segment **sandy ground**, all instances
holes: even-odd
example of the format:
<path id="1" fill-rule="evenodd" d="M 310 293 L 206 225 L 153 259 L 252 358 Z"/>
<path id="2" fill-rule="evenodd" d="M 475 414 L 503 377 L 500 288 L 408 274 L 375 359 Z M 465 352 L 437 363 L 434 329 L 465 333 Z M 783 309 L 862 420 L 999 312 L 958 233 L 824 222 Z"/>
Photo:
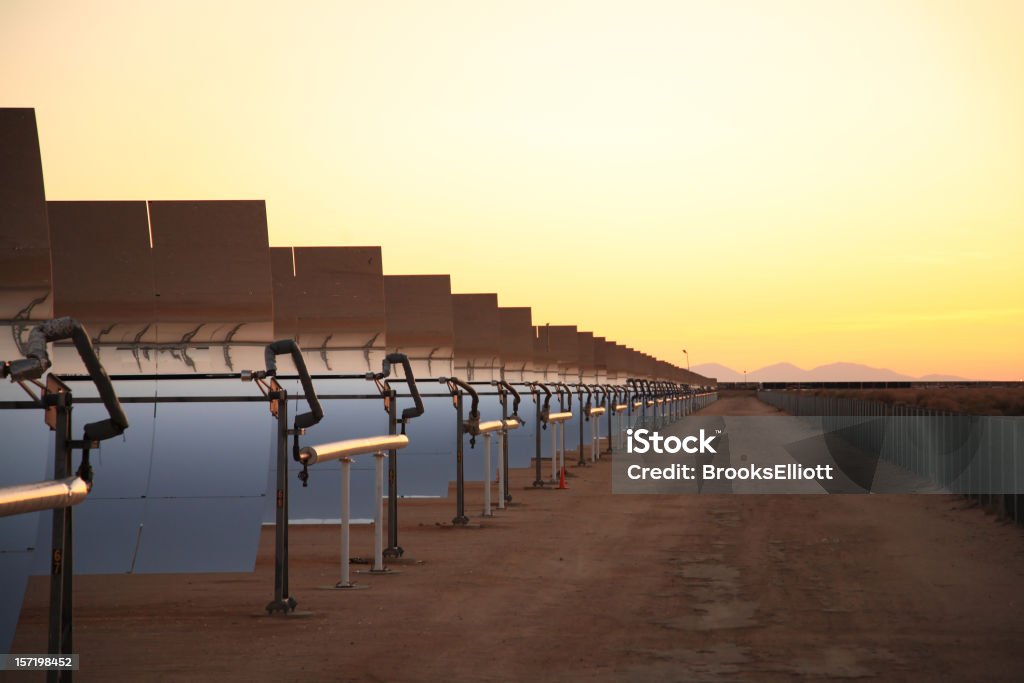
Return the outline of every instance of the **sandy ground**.
<path id="1" fill-rule="evenodd" d="M 255 574 L 80 577 L 76 581 L 75 648 L 81 655 L 80 681 L 339 681 L 468 681 L 513 680 L 665 681 L 874 679 L 891 680 L 1024 680 L 1024 534 L 952 496 L 612 496 L 608 460 L 573 471 L 569 491 L 529 489 L 530 472 L 513 472 L 513 507 L 466 530 L 441 526 L 453 517 L 454 500 L 402 502 L 400 542 L 407 552 L 391 576 L 356 575 L 370 589 L 345 592 L 320 589 L 338 580 L 337 526 L 292 527 L 292 590 L 308 617 L 255 617 L 272 595 L 272 528 L 265 528 Z M 45 650 L 46 580 L 32 579 L 13 652 Z M 776 412 L 747 394 L 725 397 L 708 411 L 732 415 Z M 354 531 L 353 554 L 369 555 L 373 546 L 369 527 Z M 481 489 L 469 488 L 467 510 L 478 515 Z M 31 673 L 5 679 L 32 680 Z"/>

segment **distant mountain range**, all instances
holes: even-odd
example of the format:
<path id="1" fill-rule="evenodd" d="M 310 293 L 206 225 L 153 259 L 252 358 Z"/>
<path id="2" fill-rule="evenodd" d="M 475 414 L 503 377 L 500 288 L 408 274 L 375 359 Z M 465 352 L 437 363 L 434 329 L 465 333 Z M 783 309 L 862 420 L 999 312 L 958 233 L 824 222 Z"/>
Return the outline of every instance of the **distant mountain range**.
<path id="1" fill-rule="evenodd" d="M 746 376 L 747 381 L 756 382 L 809 382 L 832 381 L 968 381 L 964 378 L 950 375 L 932 374 L 921 377 L 912 377 L 884 368 L 876 368 L 860 364 L 840 362 L 820 366 L 807 370 L 789 363 L 779 363 L 749 371 Z M 744 381 L 744 374 L 715 362 L 693 366 L 691 371 L 726 382 Z"/>

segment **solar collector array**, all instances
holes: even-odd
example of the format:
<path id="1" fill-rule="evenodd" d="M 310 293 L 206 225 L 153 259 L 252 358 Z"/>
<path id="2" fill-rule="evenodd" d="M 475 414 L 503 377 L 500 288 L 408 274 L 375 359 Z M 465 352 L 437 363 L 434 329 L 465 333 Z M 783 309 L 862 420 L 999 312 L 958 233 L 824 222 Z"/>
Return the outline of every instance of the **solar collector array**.
<path id="1" fill-rule="evenodd" d="M 456 375 L 479 384 L 483 420 L 502 418 L 493 380 L 595 382 L 601 377 L 594 337 L 568 326 L 534 328 L 529 308 L 499 308 L 497 294 L 452 294 L 448 275 L 383 275 L 380 247 L 270 247 L 263 201 L 46 201 L 34 113 L 24 109 L 0 109 L 0 327 L 0 361 L 20 358 L 31 327 L 54 316 L 71 316 L 86 326 L 122 401 L 131 429 L 94 453 L 95 485 L 86 502 L 75 509 L 75 570 L 80 573 L 242 571 L 253 568 L 261 523 L 272 509 L 274 422 L 255 386 L 236 379 L 241 370 L 262 369 L 264 345 L 282 336 L 299 340 L 327 416 L 306 439 L 309 444 L 386 433 L 387 417 L 372 381 L 328 377 L 376 371 L 389 350 L 408 354 L 424 394 L 445 394 L 446 387 L 430 378 Z M 411 444 L 402 452 L 398 492 L 403 495 L 445 495 L 454 476 L 455 418 L 450 396 L 425 397 L 426 416 L 410 426 Z M 0 487 L 52 478 L 53 437 L 20 387 L 0 382 L 0 431 L 5 434 Z M 8 588 L 9 604 L 19 604 L 27 573 L 46 573 L 49 529 L 41 513 L 0 519 L 0 582 Z M 329 462 L 319 465 L 308 489 L 292 495 L 292 519 L 329 520 L 338 517 L 338 486 Z M 535 422 L 528 394 L 522 386 L 524 427 L 509 433 L 511 465 L 527 465 L 533 455 Z M 104 416 L 92 383 L 68 376 L 75 399 L 74 420 L 76 427 Z M 368 516 L 373 507 L 370 463 L 353 471 L 353 515 Z M 71 346 L 57 343 L 51 353 L 56 375 L 82 375 L 85 371 Z M 18 614 L 10 609 L 0 612 L 0 651 L 9 640 Z M 484 477 L 478 451 L 467 450 L 466 479 Z M 281 380 L 300 411 L 301 395 L 297 381 Z M 293 370 L 282 357 L 281 373 Z"/>

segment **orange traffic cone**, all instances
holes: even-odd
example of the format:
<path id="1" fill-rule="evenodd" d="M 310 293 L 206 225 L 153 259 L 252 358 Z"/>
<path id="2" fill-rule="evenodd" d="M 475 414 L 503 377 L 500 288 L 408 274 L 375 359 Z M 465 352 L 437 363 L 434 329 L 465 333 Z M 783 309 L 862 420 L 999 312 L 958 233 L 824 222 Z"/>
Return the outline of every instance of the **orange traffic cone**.
<path id="1" fill-rule="evenodd" d="M 560 489 L 566 489 L 570 488 L 566 485 L 565 471 L 565 467 L 563 466 L 560 471 L 559 484 L 557 488 Z"/>

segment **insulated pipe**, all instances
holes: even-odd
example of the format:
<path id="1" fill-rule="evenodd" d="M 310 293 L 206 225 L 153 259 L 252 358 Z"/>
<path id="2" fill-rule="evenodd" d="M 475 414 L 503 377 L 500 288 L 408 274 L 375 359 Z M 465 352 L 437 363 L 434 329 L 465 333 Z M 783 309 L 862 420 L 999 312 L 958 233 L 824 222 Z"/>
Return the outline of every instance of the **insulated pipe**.
<path id="1" fill-rule="evenodd" d="M 94 385 L 108 417 L 85 425 L 83 441 L 71 440 L 71 392 L 52 394 L 40 402 L 45 404 L 48 424 L 54 432 L 54 480 L 5 489 L 3 515 L 52 509 L 48 653 L 54 656 L 73 653 L 73 561 L 72 506 L 84 499 L 91 487 L 92 470 L 88 453 L 99 442 L 121 434 L 129 427 L 128 421 L 111 382 L 92 345 L 89 335 L 83 326 L 69 316 L 42 322 L 32 329 L 24 349 L 25 359 L 0 363 L 0 378 L 9 376 L 11 381 L 20 383 L 40 378 L 51 366 L 47 344 L 70 338 Z M 83 451 L 78 473 L 72 478 L 72 452 L 75 448 Z M 50 672 L 49 679 L 71 680 L 70 672 Z"/>
<path id="2" fill-rule="evenodd" d="M 423 415 L 425 408 L 418 390 L 409 359 L 405 354 L 395 352 L 387 355 L 382 363 L 382 373 L 368 374 L 367 379 L 379 380 L 389 378 L 392 364 L 400 364 L 403 368 L 405 381 L 410 391 L 410 395 L 414 402 L 414 406 L 404 409 L 399 420 L 403 426 L 403 433 L 408 422 L 417 417 Z M 440 380 L 445 381 L 446 377 Z"/>
<path id="3" fill-rule="evenodd" d="M 568 385 L 562 382 L 554 382 L 559 401 L 559 406 L 561 411 L 571 411 L 572 405 L 572 392 Z M 562 399 L 564 395 L 565 400 Z"/>
<path id="4" fill-rule="evenodd" d="M 90 485 L 80 477 L 76 476 L 62 479 L 45 481 L 0 488 L 0 517 L 4 517 L 33 512 L 71 507 L 83 501 L 89 493 Z"/>
<path id="5" fill-rule="evenodd" d="M 296 429 L 304 429 L 314 426 L 322 420 L 324 413 L 318 399 L 309 373 L 303 358 L 301 349 L 295 339 L 281 339 L 267 345 L 265 349 L 265 361 L 266 369 L 265 376 L 275 377 L 277 373 L 276 356 L 282 354 L 289 354 L 297 371 L 306 401 L 310 409 L 309 412 L 296 415 L 294 419 L 294 425 Z M 248 379 L 246 373 L 242 373 L 242 379 Z"/>
<path id="6" fill-rule="evenodd" d="M 89 335 L 83 326 L 69 316 L 42 322 L 31 330 L 26 347 L 25 359 L 0 363 L 0 377 L 8 375 L 13 383 L 38 378 L 52 365 L 47 350 L 48 343 L 70 338 L 96 387 L 100 398 L 108 414 L 108 419 L 87 424 L 84 428 L 84 438 L 88 441 L 101 441 L 122 434 L 129 425 L 126 417 L 112 384 L 93 347 Z"/>
<path id="7" fill-rule="evenodd" d="M 636 380 L 631 378 L 627 378 L 626 382 L 627 394 L 627 399 L 630 393 L 632 394 L 635 402 L 639 397 L 640 393 L 640 389 Z"/>
<path id="8" fill-rule="evenodd" d="M 407 435 L 393 435 L 361 438 L 345 440 L 313 446 L 307 446 L 302 448 L 299 453 L 299 459 L 302 464 L 308 465 L 378 452 L 378 451 L 395 450 L 403 448 L 410 444 Z"/>
<path id="9" fill-rule="evenodd" d="M 513 400 L 512 417 L 518 418 L 518 411 L 521 401 L 521 396 L 517 389 L 510 383 L 504 380 L 497 380 L 492 383 L 502 389 L 513 394 Z"/>
<path id="10" fill-rule="evenodd" d="M 545 384 L 538 382 L 531 382 L 528 384 L 535 399 L 541 407 L 539 419 L 542 424 L 547 424 L 548 416 L 550 412 L 550 404 L 552 393 L 550 389 Z M 540 398 L 538 388 L 546 393 L 542 405 L 540 402 Z"/>
<path id="11" fill-rule="evenodd" d="M 341 579 L 336 586 L 340 588 L 351 587 L 348 570 L 349 558 L 349 536 L 350 458 L 373 453 L 375 458 L 375 475 L 374 558 L 371 572 L 386 572 L 383 563 L 383 491 L 385 451 L 401 449 L 409 445 L 409 438 L 403 434 L 345 440 L 301 448 L 298 458 L 305 466 L 333 460 L 342 460 L 341 542 L 342 546 L 342 560 Z"/>
<path id="12" fill-rule="evenodd" d="M 499 420 L 492 421 L 482 422 L 478 424 L 477 433 L 479 435 L 485 435 L 503 429 L 505 425 L 505 421 Z"/>
<path id="13" fill-rule="evenodd" d="M 597 384 L 587 386 L 593 391 L 594 399 L 597 405 L 602 407 L 606 405 L 607 401 L 607 393 L 603 385 Z"/>
<path id="14" fill-rule="evenodd" d="M 477 433 L 476 426 L 479 422 L 480 418 L 479 407 L 479 395 L 473 387 L 457 377 L 443 377 L 438 380 L 448 385 L 450 392 L 454 395 L 458 388 L 465 391 L 469 394 L 471 402 L 469 413 L 462 427 L 464 433 L 468 433 L 471 437 L 475 437 Z"/>

